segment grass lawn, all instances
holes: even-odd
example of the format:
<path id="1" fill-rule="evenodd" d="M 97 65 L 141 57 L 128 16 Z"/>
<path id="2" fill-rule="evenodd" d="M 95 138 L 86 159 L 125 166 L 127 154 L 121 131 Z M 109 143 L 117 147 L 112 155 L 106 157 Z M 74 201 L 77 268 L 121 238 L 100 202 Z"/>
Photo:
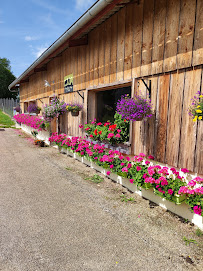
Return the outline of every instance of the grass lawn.
<path id="1" fill-rule="evenodd" d="M 12 121 L 10 117 L 6 115 L 0 110 L 0 128 L 11 128 L 9 127 L 14 126 L 15 123 Z"/>

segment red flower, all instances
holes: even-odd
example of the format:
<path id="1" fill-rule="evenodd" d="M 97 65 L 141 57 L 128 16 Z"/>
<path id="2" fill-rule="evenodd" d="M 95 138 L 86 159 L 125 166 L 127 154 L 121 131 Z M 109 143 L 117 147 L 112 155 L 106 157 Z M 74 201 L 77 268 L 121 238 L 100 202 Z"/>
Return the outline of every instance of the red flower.
<path id="1" fill-rule="evenodd" d="M 97 132 L 101 135 L 102 133 L 102 131 Z"/>
<path id="2" fill-rule="evenodd" d="M 116 128 L 117 124 L 113 124 L 115 125 L 110 125 L 109 128 L 110 131 L 114 131 Z"/>
<path id="3" fill-rule="evenodd" d="M 97 135 L 97 129 L 95 129 L 94 134 Z"/>
<path id="4" fill-rule="evenodd" d="M 93 135 L 91 133 L 90 137 L 93 138 Z"/>

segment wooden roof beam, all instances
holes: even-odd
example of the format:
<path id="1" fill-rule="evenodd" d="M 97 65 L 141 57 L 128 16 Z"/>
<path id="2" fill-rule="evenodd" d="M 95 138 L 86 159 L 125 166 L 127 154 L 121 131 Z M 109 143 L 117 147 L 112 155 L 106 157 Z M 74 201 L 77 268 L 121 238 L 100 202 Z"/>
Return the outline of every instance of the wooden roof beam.
<path id="1" fill-rule="evenodd" d="M 88 45 L 88 35 L 86 35 L 80 39 L 72 40 L 72 38 L 69 42 L 69 47 L 73 47 L 78 46 Z"/>
<path id="2" fill-rule="evenodd" d="M 44 67 L 35 68 L 34 70 L 35 74 L 36 72 L 47 71 L 47 66 L 42 66 Z"/>
<path id="3" fill-rule="evenodd" d="M 29 82 L 29 77 L 25 79 L 20 81 L 19 83 L 22 84 L 20 83 L 25 83 Z"/>

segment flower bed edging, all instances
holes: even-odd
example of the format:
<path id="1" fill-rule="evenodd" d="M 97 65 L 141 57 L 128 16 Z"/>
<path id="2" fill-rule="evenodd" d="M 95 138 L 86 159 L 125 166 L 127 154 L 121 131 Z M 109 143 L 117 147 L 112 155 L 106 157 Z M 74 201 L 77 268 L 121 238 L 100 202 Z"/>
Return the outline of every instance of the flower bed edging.
<path id="1" fill-rule="evenodd" d="M 84 161 L 83 157 L 76 154 L 75 157 L 75 159 L 83 163 L 83 159 Z"/>
<path id="2" fill-rule="evenodd" d="M 148 189 L 156 195 L 162 203 L 162 200 L 172 202 L 174 205 L 173 196 L 186 194 L 185 202 L 187 203 L 188 211 L 203 217 L 203 208 L 201 200 L 203 200 L 203 178 L 198 176 L 190 180 L 190 175 L 188 169 L 184 168 L 179 170 L 175 168 L 170 168 L 166 165 L 161 165 L 155 161 L 155 165 L 147 159 L 154 159 L 154 157 L 150 155 L 148 157 L 142 153 L 132 158 L 123 156 L 119 151 L 115 151 L 109 150 L 102 146 L 88 142 L 85 138 L 79 137 L 69 137 L 65 134 L 57 134 L 55 133 L 48 139 L 60 147 L 65 145 L 71 151 L 78 155 L 86 158 L 87 165 L 94 168 L 98 171 L 103 173 L 106 177 L 113 173 L 119 175 L 117 178 L 114 174 L 110 176 L 113 180 L 129 189 L 129 185 L 132 187 L 132 191 L 137 193 L 142 196 L 144 196 L 142 192 L 146 189 Z M 197 218 L 201 225 L 202 219 Z M 181 204 L 182 202 L 176 202 Z M 168 207 L 163 206 L 164 208 Z"/>
<path id="3" fill-rule="evenodd" d="M 49 138 L 50 136 L 50 132 L 48 131 L 43 130 L 41 131 L 37 131 L 38 133 L 36 136 L 37 139 L 45 141 L 46 144 L 49 145 L 50 145 Z M 36 130 L 35 129 L 31 127 L 24 124 L 19 125 L 17 122 L 15 124 L 16 128 L 20 128 L 26 133 L 32 135 L 32 132 Z"/>
<path id="4" fill-rule="evenodd" d="M 103 169 L 102 167 L 98 167 L 95 163 L 92 163 L 92 167 L 103 174 L 112 180 L 115 181 L 123 186 L 132 192 L 137 194 L 155 203 L 166 210 L 168 210 L 177 215 L 184 218 L 193 223 L 197 226 L 202 230 L 203 230 L 203 217 L 193 213 L 190 211 L 187 204 L 183 202 L 181 205 L 178 205 L 173 202 L 171 202 L 154 194 L 153 189 L 151 188 L 146 190 L 143 188 L 138 188 L 136 185 L 129 182 L 129 179 L 125 178 L 122 177 L 117 175 L 117 179 L 114 173 L 109 173 L 111 174 L 107 176 L 106 173 L 107 170 Z"/>
<path id="5" fill-rule="evenodd" d="M 72 152 L 67 149 L 66 152 L 67 155 L 71 157 L 75 157 L 75 153 Z"/>
<path id="6" fill-rule="evenodd" d="M 38 133 L 36 137 L 38 138 L 36 139 L 42 140 L 48 145 L 50 145 L 49 139 L 50 135 L 50 132 L 49 131 L 41 130 L 43 131 L 38 131 Z"/>

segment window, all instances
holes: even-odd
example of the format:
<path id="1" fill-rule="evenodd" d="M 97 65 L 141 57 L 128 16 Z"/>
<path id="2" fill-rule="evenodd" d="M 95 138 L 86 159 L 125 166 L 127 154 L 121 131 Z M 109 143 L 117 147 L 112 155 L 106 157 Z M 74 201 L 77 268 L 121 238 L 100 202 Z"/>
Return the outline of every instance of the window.
<path id="1" fill-rule="evenodd" d="M 127 94 L 131 96 L 131 86 L 127 86 L 129 87 L 125 87 L 119 88 L 106 90 L 104 91 L 100 91 L 96 93 L 96 99 L 97 103 L 96 110 L 96 117 L 97 121 L 99 121 L 104 122 L 108 120 L 112 122 L 113 122 L 114 118 L 114 115 L 116 111 L 116 108 L 117 102 L 121 97 L 122 96 Z"/>

